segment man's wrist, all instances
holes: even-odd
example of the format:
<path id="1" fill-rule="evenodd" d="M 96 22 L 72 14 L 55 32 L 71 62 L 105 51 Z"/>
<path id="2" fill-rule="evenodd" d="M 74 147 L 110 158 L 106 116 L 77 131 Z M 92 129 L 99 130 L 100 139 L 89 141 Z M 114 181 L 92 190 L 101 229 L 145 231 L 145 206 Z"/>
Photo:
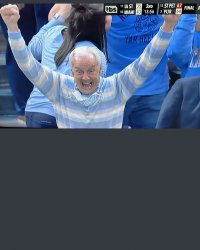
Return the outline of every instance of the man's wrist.
<path id="1" fill-rule="evenodd" d="M 18 25 L 13 25 L 8 27 L 8 32 L 18 32 L 19 30 Z"/>
<path id="2" fill-rule="evenodd" d="M 58 24 L 64 24 L 65 20 L 60 14 L 61 13 L 56 12 L 58 13 L 55 13 L 53 17 L 56 21 Z"/>
<path id="3" fill-rule="evenodd" d="M 172 32 L 174 30 L 174 26 L 172 23 L 172 25 L 164 23 L 161 27 L 164 32 Z"/>

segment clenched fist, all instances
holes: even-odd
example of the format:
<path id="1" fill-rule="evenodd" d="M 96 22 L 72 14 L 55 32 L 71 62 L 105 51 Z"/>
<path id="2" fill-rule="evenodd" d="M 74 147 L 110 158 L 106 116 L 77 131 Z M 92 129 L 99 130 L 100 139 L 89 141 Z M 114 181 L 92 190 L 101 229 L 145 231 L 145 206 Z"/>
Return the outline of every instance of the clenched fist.
<path id="1" fill-rule="evenodd" d="M 12 32 L 16 32 L 18 31 L 18 27 L 17 23 L 20 17 L 19 13 L 19 9 L 18 9 L 17 5 L 8 4 L 8 5 L 3 6 L 0 10 L 0 12 L 1 16 L 5 23 L 8 29 L 8 31 Z"/>

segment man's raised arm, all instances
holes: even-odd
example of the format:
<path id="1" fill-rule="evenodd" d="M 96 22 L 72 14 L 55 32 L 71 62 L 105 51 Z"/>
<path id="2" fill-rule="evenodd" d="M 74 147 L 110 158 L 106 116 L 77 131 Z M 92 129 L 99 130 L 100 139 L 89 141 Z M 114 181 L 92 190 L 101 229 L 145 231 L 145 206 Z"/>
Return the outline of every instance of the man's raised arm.
<path id="1" fill-rule="evenodd" d="M 30 81 L 48 98 L 53 102 L 57 99 L 59 92 L 58 93 L 60 82 L 61 84 L 61 79 L 60 74 L 54 72 L 46 67 L 41 65 L 33 56 L 27 47 L 19 29 L 17 24 L 20 17 L 18 6 L 9 4 L 9 5 L 4 6 L 0 9 L 0 13 L 8 29 L 8 35 L 9 41 L 13 54 L 18 65 L 23 72 Z"/>
<path id="2" fill-rule="evenodd" d="M 179 19 L 179 15 L 164 15 L 164 22 L 159 31 L 158 32 L 147 46 L 139 58 L 129 65 L 117 75 L 117 81 L 121 86 L 121 93 L 124 100 L 127 100 L 133 93 L 137 88 L 139 88 L 155 69 L 162 59 L 165 53 L 170 41 L 173 31 L 175 25 Z"/>

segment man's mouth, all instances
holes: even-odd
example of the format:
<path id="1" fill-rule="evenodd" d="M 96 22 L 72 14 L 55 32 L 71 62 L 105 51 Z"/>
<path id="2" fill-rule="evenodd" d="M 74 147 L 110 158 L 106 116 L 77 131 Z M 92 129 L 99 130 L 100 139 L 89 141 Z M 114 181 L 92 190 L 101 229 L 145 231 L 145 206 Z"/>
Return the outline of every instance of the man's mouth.
<path id="1" fill-rule="evenodd" d="M 88 90 L 92 88 L 93 84 L 92 82 L 84 83 L 82 81 L 82 86 L 84 89 L 88 89 Z"/>

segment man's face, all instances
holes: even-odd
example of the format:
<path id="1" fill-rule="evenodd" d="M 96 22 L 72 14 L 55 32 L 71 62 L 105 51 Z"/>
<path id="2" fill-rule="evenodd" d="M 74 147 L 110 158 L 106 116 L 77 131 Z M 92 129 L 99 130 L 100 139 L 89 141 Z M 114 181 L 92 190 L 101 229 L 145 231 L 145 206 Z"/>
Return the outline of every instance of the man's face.
<path id="1" fill-rule="evenodd" d="M 100 78 L 100 74 L 101 70 L 100 66 L 99 66 L 96 58 L 93 54 L 89 53 L 88 55 L 83 56 L 77 56 L 75 55 L 72 61 L 72 74 L 76 83 L 77 87 L 81 93 L 86 94 L 91 94 L 95 92 L 98 87 Z"/>

